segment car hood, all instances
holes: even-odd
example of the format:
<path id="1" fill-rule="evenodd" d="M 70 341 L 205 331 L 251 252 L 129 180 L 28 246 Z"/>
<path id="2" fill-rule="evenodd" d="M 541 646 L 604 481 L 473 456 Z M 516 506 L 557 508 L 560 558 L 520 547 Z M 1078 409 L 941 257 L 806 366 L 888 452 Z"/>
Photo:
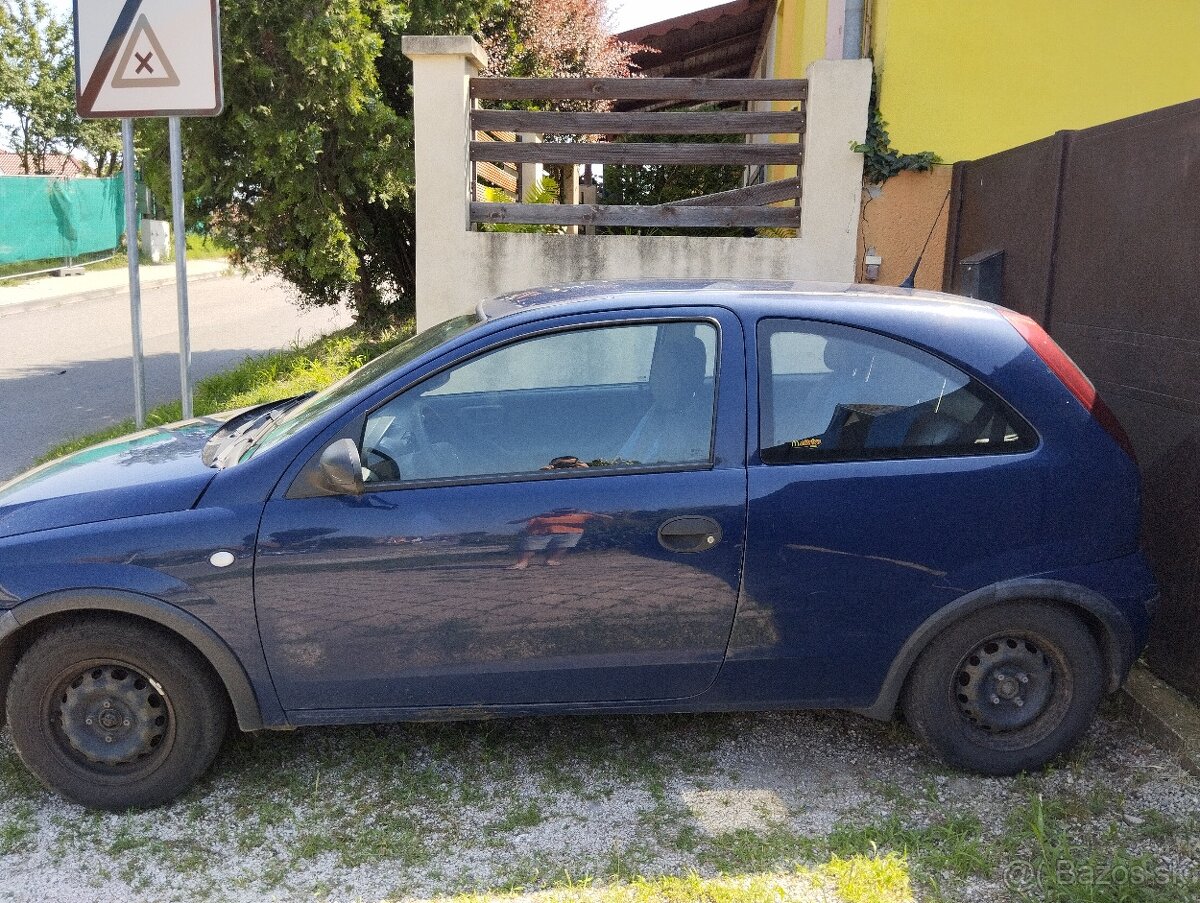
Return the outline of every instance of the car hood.
<path id="1" fill-rule="evenodd" d="M 193 507 L 217 471 L 201 462 L 201 452 L 206 442 L 229 415 L 219 415 L 167 425 L 104 443 L 40 466 L 0 486 L 0 537 L 120 518 L 172 512 Z"/>

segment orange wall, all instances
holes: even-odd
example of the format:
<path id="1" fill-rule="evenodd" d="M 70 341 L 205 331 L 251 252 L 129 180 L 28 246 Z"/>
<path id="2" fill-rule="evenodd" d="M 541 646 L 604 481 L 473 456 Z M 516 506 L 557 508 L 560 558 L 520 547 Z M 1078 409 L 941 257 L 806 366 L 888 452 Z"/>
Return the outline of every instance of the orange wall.
<path id="1" fill-rule="evenodd" d="M 933 231 L 917 274 L 916 288 L 941 290 L 944 262 L 949 206 L 946 201 L 950 187 L 952 166 L 937 166 L 929 173 L 903 172 L 883 183 L 878 197 L 873 198 L 865 190 L 859 242 L 857 280 L 863 282 L 863 258 L 866 248 L 874 246 L 883 259 L 880 276 L 875 283 L 882 285 L 897 285 L 909 275 L 927 237 Z"/>

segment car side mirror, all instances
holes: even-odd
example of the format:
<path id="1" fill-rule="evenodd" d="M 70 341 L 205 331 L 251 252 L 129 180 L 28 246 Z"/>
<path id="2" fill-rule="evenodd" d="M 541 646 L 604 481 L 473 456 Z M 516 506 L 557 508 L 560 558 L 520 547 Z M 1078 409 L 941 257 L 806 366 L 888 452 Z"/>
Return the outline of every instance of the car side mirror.
<path id="1" fill-rule="evenodd" d="M 342 438 L 332 443 L 322 451 L 319 461 L 319 480 L 321 487 L 331 494 L 358 495 L 364 491 L 361 456 L 357 444 L 351 438 Z"/>

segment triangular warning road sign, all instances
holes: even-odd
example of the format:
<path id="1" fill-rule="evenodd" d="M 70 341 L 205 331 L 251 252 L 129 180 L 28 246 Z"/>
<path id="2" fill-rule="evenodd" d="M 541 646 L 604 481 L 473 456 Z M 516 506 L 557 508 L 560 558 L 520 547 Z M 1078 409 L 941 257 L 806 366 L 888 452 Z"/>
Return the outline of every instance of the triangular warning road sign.
<path id="1" fill-rule="evenodd" d="M 119 63 L 115 68 L 111 84 L 112 88 L 177 87 L 180 81 L 148 21 L 147 16 L 142 13 L 132 29 Z"/>

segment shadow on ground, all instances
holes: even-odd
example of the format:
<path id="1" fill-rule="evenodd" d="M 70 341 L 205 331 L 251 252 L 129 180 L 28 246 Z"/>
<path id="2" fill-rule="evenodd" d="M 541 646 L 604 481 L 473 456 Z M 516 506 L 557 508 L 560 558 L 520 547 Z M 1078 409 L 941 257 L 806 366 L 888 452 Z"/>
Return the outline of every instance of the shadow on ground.
<path id="1" fill-rule="evenodd" d="M 0 482 L 30 467 L 38 456 L 59 442 L 98 430 L 133 417 L 132 362 L 128 359 L 104 359 L 60 366 L 28 369 L 19 375 L 0 379 Z M 157 354 L 145 358 L 145 379 L 148 408 L 180 398 L 178 354 Z M 193 382 L 230 368 L 246 358 L 264 353 L 255 349 L 234 349 L 193 353 L 191 372 Z"/>

